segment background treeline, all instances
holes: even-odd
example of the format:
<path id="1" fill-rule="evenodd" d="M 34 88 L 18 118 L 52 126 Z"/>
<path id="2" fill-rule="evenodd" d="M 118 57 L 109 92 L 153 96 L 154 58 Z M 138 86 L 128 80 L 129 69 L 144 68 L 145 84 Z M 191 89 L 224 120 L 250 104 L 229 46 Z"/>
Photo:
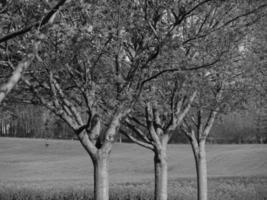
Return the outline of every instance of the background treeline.
<path id="1" fill-rule="evenodd" d="M 51 113 L 40 106 L 24 104 L 15 104 L 17 105 L 8 106 L 2 109 L 0 121 L 1 125 L 0 134 L 3 137 L 15 137 L 44 138 L 67 139 L 75 139 L 72 129 L 67 126 L 62 120 L 56 117 Z M 247 143 L 267 143 L 267 110 L 266 106 L 259 110 L 254 109 L 252 103 L 248 109 L 221 116 L 214 126 L 211 134 L 208 139 L 208 143 L 234 143 L 238 144 Z M 188 141 L 184 134 L 175 134 L 170 143 L 187 143 Z M 117 138 L 118 141 L 129 142 L 128 138 L 122 135 Z"/>
<path id="2" fill-rule="evenodd" d="M 10 137 L 48 138 L 57 138 L 68 139 L 73 137 L 73 132 L 62 120 L 57 118 L 43 108 L 38 106 L 30 105 L 17 105 L 10 107 L 2 108 L 1 117 L 1 130 L 0 132 L 1 136 Z"/>

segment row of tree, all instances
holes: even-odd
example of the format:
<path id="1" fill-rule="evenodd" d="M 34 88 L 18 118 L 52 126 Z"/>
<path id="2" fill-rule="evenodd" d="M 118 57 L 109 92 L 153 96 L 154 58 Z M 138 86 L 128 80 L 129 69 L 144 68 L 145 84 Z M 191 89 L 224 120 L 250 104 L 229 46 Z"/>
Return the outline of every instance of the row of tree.
<path id="1" fill-rule="evenodd" d="M 0 16 L 1 30 L 0 39 L 1 79 L 3 83 L 0 92 L 0 103 L 9 94 L 3 103 L 20 102 L 42 105 L 64 121 L 72 130 L 90 157 L 94 166 L 94 199 L 99 200 L 109 200 L 108 165 L 113 143 L 120 132 L 134 142 L 150 150 L 154 154 L 155 177 L 155 200 L 167 200 L 167 145 L 172 137 L 182 132 L 190 142 L 195 159 L 198 185 L 198 200 L 207 200 L 207 173 L 205 144 L 215 120 L 218 114 L 243 109 L 249 100 L 265 99 L 266 89 L 265 84 L 266 58 L 266 32 L 262 30 L 266 21 L 266 4 L 262 1 L 180 0 L 168 0 L 120 1 L 116 0 L 90 1 L 81 0 L 77 1 L 24 1 L 3 1 Z M 265 105 L 259 102 L 258 106 Z M 20 84 L 15 84 L 20 80 Z"/>

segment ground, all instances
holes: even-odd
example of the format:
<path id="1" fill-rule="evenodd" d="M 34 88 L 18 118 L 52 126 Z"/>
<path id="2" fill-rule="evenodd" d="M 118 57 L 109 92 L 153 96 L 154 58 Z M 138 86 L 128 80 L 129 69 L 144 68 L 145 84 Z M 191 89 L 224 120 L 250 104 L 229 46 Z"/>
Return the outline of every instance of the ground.
<path id="1" fill-rule="evenodd" d="M 29 190 L 40 190 L 53 189 L 64 190 L 65 188 L 80 189 L 78 190 L 92 188 L 93 178 L 93 170 L 90 158 L 82 148 L 78 141 L 74 140 L 56 140 L 36 139 L 0 138 L 0 193 L 4 191 L 24 189 Z M 207 145 L 208 169 L 208 174 L 210 179 L 209 184 L 212 192 L 218 196 L 220 192 L 224 191 L 228 194 L 231 189 L 234 196 L 234 187 L 240 194 L 240 190 L 246 193 L 250 191 L 255 195 L 267 192 L 267 145 L 247 145 Z M 126 186 L 131 189 L 132 186 L 136 189 L 146 187 L 149 191 L 153 189 L 153 154 L 148 150 L 142 148 L 134 144 L 114 144 L 110 161 L 110 178 L 111 188 L 115 188 L 119 189 Z M 169 179 L 170 189 L 174 191 L 184 192 L 191 195 L 195 195 L 195 171 L 192 153 L 189 145 L 175 145 L 171 144 L 168 149 Z"/>

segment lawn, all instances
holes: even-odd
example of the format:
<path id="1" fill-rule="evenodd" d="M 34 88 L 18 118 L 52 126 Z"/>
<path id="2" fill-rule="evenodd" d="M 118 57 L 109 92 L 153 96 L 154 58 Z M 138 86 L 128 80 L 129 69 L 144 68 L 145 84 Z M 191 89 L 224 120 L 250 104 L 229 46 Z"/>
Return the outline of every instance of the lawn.
<path id="1" fill-rule="evenodd" d="M 69 199 L 79 199 L 74 197 L 83 195 L 88 196 L 92 188 L 93 178 L 92 174 L 93 170 L 90 158 L 82 148 L 78 141 L 64 140 L 55 140 L 11 138 L 0 138 L 0 193 L 3 198 L 14 194 L 20 196 L 19 193 L 29 193 L 37 195 L 46 194 L 48 190 L 50 195 L 60 195 L 62 190 L 65 195 L 73 195 Z M 216 199 L 264 199 L 267 192 L 267 145 L 207 145 L 208 168 L 210 195 Z M 134 144 L 115 144 L 112 153 L 110 161 L 110 175 L 111 193 L 116 196 L 118 192 L 122 200 L 124 195 L 135 194 L 149 195 L 143 199 L 148 199 L 152 196 L 153 184 L 153 153 Z M 170 197 L 180 197 L 180 199 L 194 199 L 196 193 L 195 172 L 192 153 L 189 145 L 169 145 L 168 153 L 169 173 L 169 189 Z M 43 197 L 41 199 L 49 199 L 50 197 Z M 62 199 L 58 196 L 54 199 Z"/>

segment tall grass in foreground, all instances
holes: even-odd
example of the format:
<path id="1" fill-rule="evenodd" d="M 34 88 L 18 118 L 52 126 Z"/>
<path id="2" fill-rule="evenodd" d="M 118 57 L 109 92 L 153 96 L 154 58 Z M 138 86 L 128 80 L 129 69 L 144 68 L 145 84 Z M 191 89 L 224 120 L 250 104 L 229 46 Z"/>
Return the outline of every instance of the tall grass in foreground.
<path id="1" fill-rule="evenodd" d="M 215 178 L 209 179 L 209 200 L 267 200 L 267 178 L 252 177 L 250 178 Z M 3 200 L 93 200 L 92 191 L 90 190 L 75 188 L 75 185 L 73 188 L 59 189 L 55 188 L 51 189 L 32 189 L 27 187 L 18 189 L 10 187 L 0 187 L 0 199 Z M 153 185 L 150 183 L 144 184 L 146 183 L 126 183 L 112 186 L 110 193 L 110 200 L 153 200 Z M 196 184 L 194 179 L 180 179 L 178 180 L 174 180 L 169 182 L 169 200 L 196 200 Z"/>

